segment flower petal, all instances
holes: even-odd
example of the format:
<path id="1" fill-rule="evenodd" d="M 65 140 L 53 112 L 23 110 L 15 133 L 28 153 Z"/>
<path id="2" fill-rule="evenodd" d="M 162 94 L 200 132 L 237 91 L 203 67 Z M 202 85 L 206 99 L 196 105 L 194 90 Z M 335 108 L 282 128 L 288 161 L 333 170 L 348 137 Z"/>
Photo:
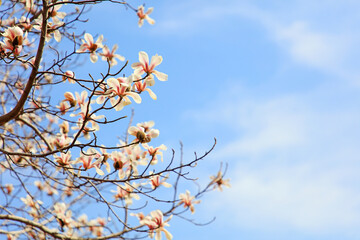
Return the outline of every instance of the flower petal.
<path id="1" fill-rule="evenodd" d="M 146 65 L 144 64 L 149 64 L 149 58 L 147 53 L 143 51 L 140 51 L 139 54 L 139 60 L 142 64 Z"/>
<path id="2" fill-rule="evenodd" d="M 160 81 L 167 81 L 168 79 L 168 75 L 164 73 L 154 70 L 153 73 Z"/>

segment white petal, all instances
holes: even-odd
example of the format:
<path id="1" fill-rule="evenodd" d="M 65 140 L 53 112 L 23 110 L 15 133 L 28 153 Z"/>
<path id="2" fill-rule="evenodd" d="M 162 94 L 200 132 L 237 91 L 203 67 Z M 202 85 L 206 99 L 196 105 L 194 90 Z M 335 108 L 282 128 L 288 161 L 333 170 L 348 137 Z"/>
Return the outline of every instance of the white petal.
<path id="1" fill-rule="evenodd" d="M 85 33 L 84 37 L 87 42 L 89 43 L 93 43 L 93 38 L 91 34 L 87 33 Z"/>
<path id="2" fill-rule="evenodd" d="M 104 175 L 104 172 L 100 169 L 98 167 L 94 166 L 96 170 L 96 172 L 100 175 Z"/>
<path id="3" fill-rule="evenodd" d="M 160 81 L 167 81 L 168 77 L 168 75 L 164 73 L 154 70 L 153 73 Z"/>
<path id="4" fill-rule="evenodd" d="M 157 96 L 156 95 L 151 89 L 147 88 L 144 90 L 147 91 L 152 99 L 155 100 L 157 100 Z"/>
<path id="5" fill-rule="evenodd" d="M 152 56 L 151 60 L 151 64 L 149 65 L 156 67 L 154 66 L 159 66 L 157 65 L 161 64 L 162 60 L 163 60 L 162 56 L 160 56 L 156 54 L 157 55 Z"/>
<path id="6" fill-rule="evenodd" d="M 95 52 L 92 52 L 90 55 L 90 59 L 92 63 L 96 63 L 98 59 L 98 57 Z"/>
<path id="7" fill-rule="evenodd" d="M 133 99 L 136 103 L 140 104 L 142 100 L 139 94 L 132 92 L 128 92 L 127 95 L 133 98 Z"/>
<path id="8" fill-rule="evenodd" d="M 146 62 L 148 65 L 149 61 L 149 58 L 147 53 L 143 51 L 140 51 L 139 54 L 139 61 L 143 64 L 145 65 Z"/>

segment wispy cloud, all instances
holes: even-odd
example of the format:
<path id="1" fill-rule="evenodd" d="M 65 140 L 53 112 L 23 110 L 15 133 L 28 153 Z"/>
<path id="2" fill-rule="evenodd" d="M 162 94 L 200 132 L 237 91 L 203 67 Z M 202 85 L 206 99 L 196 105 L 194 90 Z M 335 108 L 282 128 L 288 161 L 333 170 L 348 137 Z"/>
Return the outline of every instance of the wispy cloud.
<path id="1" fill-rule="evenodd" d="M 354 24 L 347 20 L 350 16 L 343 18 L 339 16 L 333 16 L 333 14 L 339 6 L 335 4 L 329 4 L 326 9 L 329 13 L 329 18 L 337 17 L 339 23 L 331 28 L 317 26 L 327 24 L 327 15 L 322 19 L 315 18 L 317 13 L 316 8 L 323 8 L 324 6 L 311 3 L 311 1 L 304 1 L 290 4 L 293 10 L 297 8 L 303 8 L 307 6 L 312 9 L 314 16 L 308 14 L 298 14 L 292 17 L 289 13 L 289 9 L 283 8 L 277 9 L 264 7 L 260 4 L 253 2 L 240 2 L 236 1 L 220 2 L 208 2 L 204 5 L 202 1 L 185 2 L 173 6 L 173 11 L 169 11 L 162 16 L 162 20 L 157 30 L 157 34 L 175 34 L 183 37 L 199 34 L 217 34 L 223 37 L 222 28 L 231 22 L 234 28 L 237 25 L 243 25 L 245 19 L 259 24 L 259 27 L 265 29 L 269 38 L 280 48 L 286 51 L 295 63 L 305 65 L 356 83 L 360 82 L 360 73 L 357 66 L 353 63 L 354 59 L 354 52 L 360 53 L 358 47 L 360 40 L 360 33 L 352 31 L 356 26 L 349 27 L 349 24 Z M 356 18 L 357 12 L 347 12 Z M 232 37 L 242 37 L 237 35 Z"/>
<path id="2" fill-rule="evenodd" d="M 232 179 L 232 189 L 226 191 L 222 201 L 215 199 L 210 203 L 209 209 L 217 209 L 225 205 L 230 212 L 224 213 L 225 219 L 236 214 L 237 221 L 233 222 L 234 226 L 273 231 L 281 231 L 285 228 L 305 233 L 325 235 L 335 233 L 360 235 L 358 228 L 360 224 L 360 178 L 357 174 L 360 170 L 360 150 L 358 146 L 360 132 L 359 128 L 360 114 L 356 102 L 360 100 L 348 90 L 344 92 L 320 87 L 309 92 L 261 97 L 252 97 L 242 94 L 246 89 L 238 90 L 237 94 L 227 94 L 228 99 L 233 99 L 228 103 L 221 102 L 225 94 L 220 94 L 208 108 L 193 111 L 187 115 L 194 118 L 208 121 L 214 126 L 221 124 L 231 128 L 231 133 L 223 134 L 227 142 L 220 147 L 213 158 L 217 159 L 228 160 L 231 167 L 228 174 Z M 337 99 L 344 99 L 340 103 Z"/>

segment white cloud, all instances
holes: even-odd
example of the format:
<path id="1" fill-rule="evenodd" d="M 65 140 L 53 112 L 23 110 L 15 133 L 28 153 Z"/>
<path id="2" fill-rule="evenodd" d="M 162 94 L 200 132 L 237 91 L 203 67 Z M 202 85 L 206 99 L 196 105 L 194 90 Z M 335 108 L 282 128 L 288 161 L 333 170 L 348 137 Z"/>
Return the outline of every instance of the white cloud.
<path id="1" fill-rule="evenodd" d="M 302 232 L 321 234 L 327 234 L 337 232 L 355 232 L 360 233 L 357 229 L 360 224 L 360 213 L 359 211 L 360 193 L 359 187 L 355 190 L 341 184 L 343 180 L 343 169 L 336 171 L 320 171 L 316 169 L 310 164 L 291 166 L 283 166 L 259 167 L 255 169 L 252 167 L 238 166 L 237 171 L 237 176 L 232 182 L 232 189 L 225 191 L 221 203 L 231 210 L 231 215 L 238 220 L 232 224 L 239 226 L 272 231 L 281 231 L 285 228 L 292 229 Z M 344 169 L 351 174 L 356 174 L 350 169 Z M 215 200 L 212 204 L 216 205 L 220 202 Z"/>
<path id="2" fill-rule="evenodd" d="M 360 82 L 360 73 L 357 65 L 353 63 L 354 58 L 353 56 L 354 52 L 358 53 L 359 37 L 360 34 L 356 25 L 349 21 L 350 16 L 334 16 L 334 14 L 340 6 L 337 4 L 330 3 L 326 6 L 304 1 L 289 3 L 289 9 L 285 7 L 278 9 L 264 7 L 265 3 L 231 1 L 227 2 L 209 2 L 195 1 L 190 3 L 186 2 L 173 6 L 174 10 L 171 10 L 165 15 L 160 23 L 157 34 L 176 34 L 183 36 L 206 33 L 218 34 L 221 37 L 224 33 L 221 32 L 224 26 L 231 24 L 235 30 L 237 25 L 244 25 L 244 19 L 248 19 L 258 24 L 266 30 L 270 39 L 274 41 L 279 47 L 287 52 L 294 62 L 326 72 L 352 81 L 356 83 Z M 329 17 L 321 18 L 316 18 L 317 10 L 323 8 L 329 12 Z M 339 23 L 330 28 L 326 26 L 332 17 L 337 17 Z M 312 11 L 299 11 L 293 16 L 288 12 L 295 9 L 304 9 L 307 4 Z M 355 19 L 357 13 L 348 11 L 349 15 L 353 14 Z"/>
<path id="3" fill-rule="evenodd" d="M 214 126 L 225 125 L 233 130 L 221 138 L 229 140 L 211 157 L 216 160 L 228 161 L 230 166 L 227 177 L 231 177 L 232 188 L 224 192 L 220 200 L 216 198 L 206 205 L 207 209 L 221 210 L 224 219 L 237 217 L 231 224 L 238 227 L 279 232 L 288 229 L 304 233 L 326 235 L 336 233 L 360 236 L 360 176 L 360 149 L 358 145 L 360 141 L 360 112 L 356 103 L 360 100 L 355 93 L 321 87 L 308 92 L 289 95 L 260 97 L 251 97 L 241 94 L 247 90 L 245 88 L 236 94 L 226 94 L 232 101 L 225 105 L 219 99 L 223 98 L 223 93 L 207 108 L 192 112 L 195 119 L 205 119 Z M 224 212 L 224 206 L 231 211 Z"/>

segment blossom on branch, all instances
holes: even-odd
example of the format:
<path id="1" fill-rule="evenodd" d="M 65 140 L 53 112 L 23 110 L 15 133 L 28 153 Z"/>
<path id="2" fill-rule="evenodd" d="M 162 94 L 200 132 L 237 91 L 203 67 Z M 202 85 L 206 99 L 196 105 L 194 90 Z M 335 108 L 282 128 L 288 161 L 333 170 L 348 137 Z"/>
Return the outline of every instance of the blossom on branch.
<path id="1" fill-rule="evenodd" d="M 186 193 L 182 193 L 179 195 L 180 203 L 184 205 L 184 208 L 189 208 L 192 214 L 195 212 L 195 209 L 193 204 L 197 204 L 201 202 L 200 200 L 193 200 L 196 198 L 193 196 L 191 196 L 189 191 L 187 190 L 186 189 Z"/>
<path id="2" fill-rule="evenodd" d="M 167 240 L 171 240 L 172 236 L 170 232 L 164 228 L 166 227 L 164 226 L 169 226 L 168 222 L 172 219 L 172 215 L 166 220 L 164 222 L 163 217 L 163 213 L 159 210 L 155 210 L 150 213 L 150 216 L 147 216 L 141 220 L 140 219 L 140 223 L 145 225 L 148 226 L 149 230 L 149 237 L 152 238 L 154 237 L 154 232 L 155 234 L 155 240 L 161 240 L 161 232 L 164 232 L 165 236 Z"/>
<path id="3" fill-rule="evenodd" d="M 159 130 L 155 129 L 146 130 L 144 127 L 137 125 L 139 126 L 132 126 L 128 129 L 128 133 L 131 135 L 135 136 L 137 138 L 133 141 L 135 142 L 138 141 L 141 143 L 146 143 L 150 142 L 152 138 L 155 138 L 159 136 Z"/>
<path id="4" fill-rule="evenodd" d="M 210 185 L 211 184 L 214 185 L 214 189 L 218 189 L 220 191 L 224 190 L 221 188 L 224 186 L 225 186 L 229 188 L 230 186 L 229 179 L 224 180 L 223 177 L 221 170 L 220 172 L 219 170 L 216 176 L 212 176 L 210 177 L 211 181 Z"/>
<path id="5" fill-rule="evenodd" d="M 89 148 L 86 153 L 81 152 L 80 156 L 75 163 L 82 162 L 82 167 L 86 170 L 93 168 L 95 168 L 96 172 L 100 175 L 104 175 L 104 172 L 100 169 L 100 165 L 103 157 L 98 157 L 99 155 L 93 148 Z M 96 159 L 95 162 L 91 162 L 95 159 Z"/>
<path id="6" fill-rule="evenodd" d="M 61 7 L 63 5 L 57 5 L 53 6 L 53 7 L 49 9 L 48 13 L 49 15 L 52 19 L 54 23 L 56 23 L 60 22 L 60 19 L 63 19 L 66 15 L 66 13 L 64 12 L 58 12 L 58 11 Z"/>
<path id="7" fill-rule="evenodd" d="M 82 38 L 82 44 L 78 50 L 76 51 L 79 53 L 81 53 L 89 51 L 90 53 L 90 59 L 93 63 L 97 62 L 98 58 L 97 53 L 96 55 L 96 50 L 103 47 L 102 40 L 103 42 L 103 35 L 100 35 L 95 43 L 91 34 L 87 33 L 86 32 L 84 36 L 85 40 L 85 42 Z"/>
<path id="8" fill-rule="evenodd" d="M 134 199 L 139 200 L 140 198 L 138 194 L 134 193 L 134 191 L 138 186 L 138 184 L 137 184 L 133 183 L 135 184 L 122 186 L 117 186 L 117 191 L 111 190 L 111 192 L 115 193 L 114 196 L 115 200 L 117 201 L 121 199 L 124 200 L 126 205 L 131 205 L 132 203 L 132 199 Z"/>
<path id="9" fill-rule="evenodd" d="M 151 164 L 157 164 L 158 161 L 157 156 L 159 155 L 161 157 L 161 161 L 163 161 L 163 152 L 162 154 L 161 150 L 166 151 L 167 149 L 167 147 L 163 144 L 162 144 L 158 147 L 155 148 L 145 143 L 144 145 L 143 143 L 144 148 L 148 150 L 149 155 L 152 157 Z"/>
<path id="10" fill-rule="evenodd" d="M 150 177 L 150 181 L 149 185 L 150 184 L 152 189 L 155 189 L 162 185 L 163 186 L 167 188 L 172 187 L 172 185 L 164 181 L 166 181 L 168 177 L 169 176 L 164 177 L 161 181 L 160 179 L 160 175 L 157 175 Z M 150 172 L 150 175 L 154 173 Z"/>
<path id="11" fill-rule="evenodd" d="M 107 80 L 107 84 L 109 88 L 110 97 L 110 101 L 112 105 L 115 109 L 116 111 L 120 111 L 124 106 L 131 104 L 131 100 L 128 97 L 128 96 L 132 98 L 135 102 L 139 104 L 142 100 L 139 94 L 131 91 L 131 85 L 133 81 L 133 77 L 131 76 L 127 78 L 121 77 L 120 77 L 116 79 L 114 78 L 110 78 Z M 115 98 L 117 96 L 120 98 Z"/>
<path id="12" fill-rule="evenodd" d="M 168 75 L 164 73 L 158 71 L 153 69 L 157 66 L 162 63 L 163 58 L 157 54 L 153 56 L 152 57 L 150 62 L 149 63 L 149 58 L 147 53 L 143 51 L 139 51 L 139 62 L 135 63 L 134 62 L 131 66 L 134 70 L 134 74 L 137 75 L 141 75 L 145 73 L 148 75 L 154 74 L 160 81 L 165 81 L 168 79 Z"/>
<path id="13" fill-rule="evenodd" d="M 4 39 L 5 37 L 4 42 L 0 42 L 1 48 L 5 49 L 3 50 L 8 50 L 15 55 L 18 56 L 22 50 L 24 44 L 27 36 L 27 33 L 24 34 L 22 29 L 16 26 L 14 27 L 10 27 L 6 29 L 5 30 L 3 34 Z"/>
<path id="14" fill-rule="evenodd" d="M 126 58 L 118 54 L 115 54 L 115 52 L 118 48 L 118 46 L 119 45 L 115 44 L 112 49 L 111 52 L 107 46 L 104 46 L 103 49 L 103 53 L 98 54 L 101 55 L 103 61 L 109 61 L 111 67 L 117 65 L 117 63 L 116 58 L 120 60 L 120 61 L 124 61 L 125 59 Z"/>
<path id="15" fill-rule="evenodd" d="M 148 9 L 144 14 L 144 7 L 145 6 L 141 5 L 139 7 L 138 6 L 137 15 L 139 18 L 138 24 L 140 28 L 142 26 L 145 19 L 147 20 L 149 24 L 153 25 L 155 22 L 155 20 L 154 20 L 148 16 L 153 11 L 153 7 L 148 8 Z"/>

